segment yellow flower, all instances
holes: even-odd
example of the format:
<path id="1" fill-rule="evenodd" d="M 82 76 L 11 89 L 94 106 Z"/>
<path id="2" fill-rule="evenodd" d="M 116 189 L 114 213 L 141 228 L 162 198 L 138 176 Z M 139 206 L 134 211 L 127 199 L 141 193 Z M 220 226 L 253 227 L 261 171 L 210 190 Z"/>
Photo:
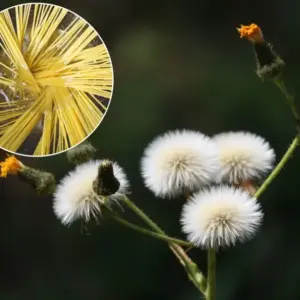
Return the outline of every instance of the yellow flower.
<path id="1" fill-rule="evenodd" d="M 0 177 L 7 177 L 7 174 L 16 174 L 22 167 L 23 169 L 23 165 L 17 158 L 16 160 L 15 156 L 9 156 L 4 160 L 6 161 L 0 162 L 0 163 L 1 170 Z"/>
<path id="2" fill-rule="evenodd" d="M 260 43 L 264 42 L 264 40 L 261 28 L 256 24 L 253 23 L 249 25 L 241 25 L 241 27 L 237 29 L 240 34 L 240 38 L 246 38 L 250 41 L 254 43 Z"/>

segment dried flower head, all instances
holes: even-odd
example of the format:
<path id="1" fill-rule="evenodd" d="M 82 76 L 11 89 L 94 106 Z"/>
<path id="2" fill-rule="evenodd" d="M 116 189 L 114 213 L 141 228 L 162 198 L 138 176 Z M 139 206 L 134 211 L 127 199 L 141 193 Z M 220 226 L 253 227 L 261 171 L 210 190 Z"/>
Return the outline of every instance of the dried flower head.
<path id="1" fill-rule="evenodd" d="M 0 125 L 0 146 L 10 151 L 24 153 L 26 148 L 24 144 L 29 137 L 36 146 L 34 152 L 24 154 L 46 155 L 66 150 L 78 144 L 93 132 L 103 118 L 109 104 L 112 92 L 113 77 L 111 61 L 107 50 L 98 33 L 82 18 L 66 9 L 52 4 L 34 3 L 17 5 L 0 13 Z"/>
<path id="2" fill-rule="evenodd" d="M 141 162 L 142 175 L 146 185 L 156 196 L 167 197 L 173 197 L 184 193 L 188 193 L 199 189 L 214 179 L 220 167 L 217 152 L 211 139 L 199 132 L 188 130 L 166 132 L 151 142 L 146 149 Z"/>
<path id="3" fill-rule="evenodd" d="M 81 219 L 87 222 L 91 219 L 99 217 L 101 211 L 101 207 L 104 203 L 107 204 L 121 200 L 122 196 L 129 193 L 129 183 L 123 170 L 116 162 L 112 163 L 113 173 L 114 176 L 119 183 L 118 189 L 113 194 L 107 195 L 99 195 L 94 189 L 94 181 L 98 176 L 99 168 L 104 160 L 93 160 L 79 165 L 61 180 L 54 195 L 54 202 L 53 206 L 55 214 L 61 221 L 65 225 L 70 224 L 76 220 Z"/>
<path id="4" fill-rule="evenodd" d="M 8 174 L 17 174 L 20 169 L 23 168 L 23 165 L 15 156 L 11 155 L 13 156 L 8 155 L 8 157 L 2 162 L 0 162 L 1 172 L 0 177 L 7 177 Z"/>
<path id="5" fill-rule="evenodd" d="M 221 166 L 220 175 L 222 181 L 232 184 L 240 184 L 250 180 L 258 179 L 272 169 L 275 158 L 275 151 L 270 147 L 269 143 L 259 136 L 248 132 L 228 132 L 219 134 L 213 137 L 213 141 L 215 142 L 219 154 Z"/>
<path id="6" fill-rule="evenodd" d="M 247 240 L 252 237 L 257 230 L 262 221 L 263 215 L 261 211 L 260 204 L 246 192 L 242 190 L 227 186 L 221 186 L 204 190 L 192 196 L 186 203 L 183 208 L 181 219 L 182 229 L 187 234 L 190 241 L 203 248 L 214 248 L 232 246 L 238 241 L 242 242 Z"/>

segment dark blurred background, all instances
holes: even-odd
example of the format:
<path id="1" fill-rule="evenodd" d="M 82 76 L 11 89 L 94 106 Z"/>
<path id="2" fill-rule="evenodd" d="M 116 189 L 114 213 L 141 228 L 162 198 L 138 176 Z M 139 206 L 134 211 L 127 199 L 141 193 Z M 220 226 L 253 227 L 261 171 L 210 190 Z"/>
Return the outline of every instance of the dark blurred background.
<path id="1" fill-rule="evenodd" d="M 255 65 L 251 44 L 240 39 L 235 28 L 242 23 L 256 22 L 261 25 L 266 38 L 272 42 L 287 64 L 285 75 L 289 86 L 296 96 L 299 92 L 300 44 L 300 1 L 284 1 L 197 1 L 155 0 L 149 1 L 127 0 L 66 0 L 54 2 L 72 10 L 86 19 L 99 31 L 111 54 L 115 76 L 115 86 L 111 106 L 103 122 L 89 140 L 99 149 L 100 156 L 117 160 L 126 170 L 133 187 L 132 199 L 152 217 L 171 235 L 182 237 L 178 220 L 184 199 L 170 200 L 157 199 L 143 185 L 139 172 L 140 158 L 146 145 L 157 135 L 169 129 L 184 128 L 197 129 L 209 135 L 229 130 L 245 130 L 254 132 L 266 138 L 274 148 L 278 158 L 282 156 L 295 134 L 290 111 L 279 91 L 268 82 L 262 83 L 255 74 Z M 188 280 L 183 270 L 164 243 L 145 237 L 113 223 L 95 228 L 89 236 L 82 235 L 78 224 L 67 229 L 53 215 L 51 197 L 37 197 L 33 190 L 13 176 L 0 180 L 1 262 L 0 300 L 129 300 L 152 299 L 194 300 L 202 297 Z M 217 300 L 231 300 L 300 299 L 300 219 L 299 178 L 300 151 L 299 150 L 260 200 L 265 213 L 264 224 L 254 240 L 223 251 L 218 254 L 217 283 Z M 54 172 L 59 180 L 71 169 L 63 153 L 49 158 L 22 158 L 25 164 Z M 191 250 L 191 255 L 204 271 L 206 263 L 205 252 Z M 2 0 L 0 5 L 2 9 L 22 2 Z"/>

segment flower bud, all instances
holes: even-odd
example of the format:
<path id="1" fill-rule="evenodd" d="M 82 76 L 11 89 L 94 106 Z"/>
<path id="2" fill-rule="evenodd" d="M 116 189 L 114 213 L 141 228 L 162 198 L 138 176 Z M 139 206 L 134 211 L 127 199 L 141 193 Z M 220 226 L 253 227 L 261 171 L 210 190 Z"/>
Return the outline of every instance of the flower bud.
<path id="1" fill-rule="evenodd" d="M 257 65 L 257 70 L 256 72 L 259 77 L 263 79 L 272 79 L 280 75 L 282 72 L 285 65 L 284 61 L 282 60 L 278 54 L 274 51 L 273 46 L 269 43 L 265 43 L 259 44 L 255 43 L 254 46 Z"/>
<path id="2" fill-rule="evenodd" d="M 0 162 L 0 166 L 1 170 L 0 177 L 4 177 L 3 178 L 7 177 L 8 174 L 16 174 L 25 166 L 14 156 L 8 155 L 6 159 L 2 162 Z"/>
<path id="3" fill-rule="evenodd" d="M 275 51 L 272 45 L 264 39 L 262 31 L 260 27 L 253 23 L 250 25 L 241 25 L 241 27 L 237 29 L 240 34 L 240 38 L 247 38 L 254 46 L 254 50 L 256 59 L 257 67 L 257 74 L 260 78 L 265 79 L 272 79 L 280 75 L 285 65 L 284 61 L 280 57 Z"/>
<path id="4" fill-rule="evenodd" d="M 75 165 L 81 164 L 93 159 L 94 158 L 97 151 L 98 150 L 91 145 L 91 144 L 86 142 L 86 143 L 81 144 L 73 148 L 66 153 L 68 161 L 74 164 Z"/>

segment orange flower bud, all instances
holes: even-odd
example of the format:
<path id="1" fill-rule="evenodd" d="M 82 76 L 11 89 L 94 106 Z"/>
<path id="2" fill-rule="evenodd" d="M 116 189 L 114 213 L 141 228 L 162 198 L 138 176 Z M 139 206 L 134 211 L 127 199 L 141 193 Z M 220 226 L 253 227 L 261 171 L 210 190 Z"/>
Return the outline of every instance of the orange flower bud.
<path id="1" fill-rule="evenodd" d="M 253 23 L 249 25 L 241 25 L 241 27 L 237 29 L 240 34 L 241 39 L 242 38 L 246 38 L 250 41 L 254 43 L 263 43 L 264 41 L 264 40 L 261 28 L 257 25 Z"/>
<path id="2" fill-rule="evenodd" d="M 23 165 L 19 160 L 14 157 L 16 156 L 9 156 L 4 160 L 6 161 L 0 162 L 1 171 L 0 176 L 1 177 L 7 177 L 7 174 L 17 174 L 19 170 L 23 167 Z"/>

